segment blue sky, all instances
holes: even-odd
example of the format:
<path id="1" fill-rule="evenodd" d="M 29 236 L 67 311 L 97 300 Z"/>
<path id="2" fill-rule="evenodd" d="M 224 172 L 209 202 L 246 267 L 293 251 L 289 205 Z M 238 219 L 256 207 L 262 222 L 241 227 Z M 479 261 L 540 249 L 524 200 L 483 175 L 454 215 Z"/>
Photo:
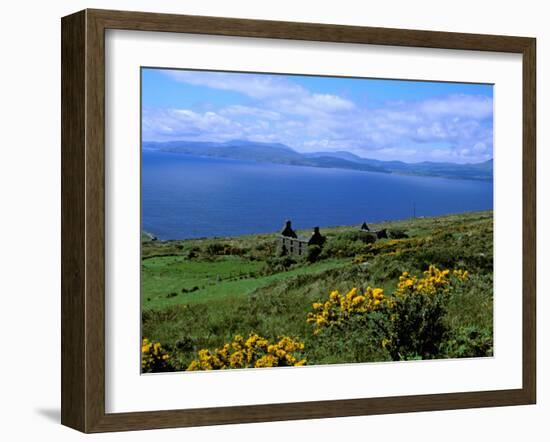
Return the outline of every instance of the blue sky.
<path id="1" fill-rule="evenodd" d="M 217 141 L 242 140 L 283 143 L 300 152 L 337 151 L 348 151 L 367 158 L 413 162 L 423 161 L 480 162 L 493 157 L 493 89 L 492 85 L 369 79 L 217 72 L 144 68 L 142 72 L 142 137 L 144 141 L 171 141 L 176 140 Z"/>

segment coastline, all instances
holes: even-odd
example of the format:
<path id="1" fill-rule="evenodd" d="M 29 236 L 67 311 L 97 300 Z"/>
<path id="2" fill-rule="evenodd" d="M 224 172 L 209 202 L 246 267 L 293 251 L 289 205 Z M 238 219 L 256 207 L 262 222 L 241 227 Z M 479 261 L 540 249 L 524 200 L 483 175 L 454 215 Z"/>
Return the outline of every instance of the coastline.
<path id="1" fill-rule="evenodd" d="M 432 216 L 421 216 L 406 218 L 395 220 L 384 220 L 373 222 L 368 222 L 368 225 L 377 230 L 385 228 L 389 229 L 394 228 L 404 228 L 412 222 L 422 222 L 428 223 L 431 221 L 452 221 L 458 218 L 475 216 L 478 215 L 482 217 L 493 214 L 493 208 L 486 210 L 482 210 L 470 211 Z M 229 240 L 248 239 L 257 237 L 266 238 L 275 237 L 279 235 L 279 231 L 249 233 L 240 235 L 218 235 L 188 238 L 160 239 L 152 233 L 148 231 L 141 231 L 142 243 L 153 241 L 160 243 L 167 243 L 190 242 L 213 240 Z M 325 226 L 319 226 L 321 231 L 332 233 L 338 233 L 344 231 L 356 229 L 360 226 L 363 221 L 359 221 L 355 224 Z M 296 228 L 296 233 L 300 235 L 306 235 L 311 232 L 311 228 Z"/>

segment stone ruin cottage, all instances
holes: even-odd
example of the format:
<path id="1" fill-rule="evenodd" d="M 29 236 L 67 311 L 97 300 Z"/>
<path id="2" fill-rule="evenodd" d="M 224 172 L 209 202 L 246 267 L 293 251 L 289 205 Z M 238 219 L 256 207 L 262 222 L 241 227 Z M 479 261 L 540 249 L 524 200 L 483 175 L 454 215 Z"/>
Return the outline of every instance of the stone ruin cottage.
<path id="1" fill-rule="evenodd" d="M 299 255 L 297 256 L 305 255 L 309 246 L 317 245 L 321 248 L 325 241 L 325 237 L 320 232 L 318 227 L 314 227 L 312 234 L 309 238 L 301 236 L 300 238 L 292 228 L 290 220 L 287 220 L 283 229 L 278 239 L 279 250 L 282 255 Z"/>
<path id="2" fill-rule="evenodd" d="M 320 232 L 319 227 L 314 227 L 312 234 L 309 238 L 301 236 L 300 238 L 292 228 L 291 221 L 287 220 L 283 229 L 278 238 L 278 250 L 281 255 L 294 255 L 301 256 L 306 254 L 309 246 L 315 245 L 321 247 L 322 247 L 326 239 Z M 378 230 L 371 230 L 365 221 L 358 229 L 366 235 L 372 236 L 374 240 L 383 238 L 387 238 L 387 233 L 386 229 Z"/>
<path id="3" fill-rule="evenodd" d="M 387 238 L 388 237 L 386 229 L 378 230 L 371 230 L 365 221 L 364 223 L 360 226 L 359 231 L 362 232 L 372 235 L 375 239 Z"/>

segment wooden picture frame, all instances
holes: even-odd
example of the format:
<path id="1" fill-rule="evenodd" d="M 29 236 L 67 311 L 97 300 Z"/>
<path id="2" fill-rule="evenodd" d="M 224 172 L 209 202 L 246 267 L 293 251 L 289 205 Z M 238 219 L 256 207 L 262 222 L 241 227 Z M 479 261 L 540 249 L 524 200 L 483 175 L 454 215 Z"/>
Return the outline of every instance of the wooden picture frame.
<path id="1" fill-rule="evenodd" d="M 536 400 L 536 112 L 536 41 L 532 38 L 302 23 L 99 10 L 84 10 L 62 19 L 62 404 L 61 423 L 84 432 L 97 432 L 317 418 L 531 404 Z M 107 29 L 150 31 L 297 40 L 516 53 L 522 55 L 523 73 L 523 353 L 523 385 L 519 389 L 291 403 L 107 414 L 105 410 L 105 87 L 105 33 Z"/>

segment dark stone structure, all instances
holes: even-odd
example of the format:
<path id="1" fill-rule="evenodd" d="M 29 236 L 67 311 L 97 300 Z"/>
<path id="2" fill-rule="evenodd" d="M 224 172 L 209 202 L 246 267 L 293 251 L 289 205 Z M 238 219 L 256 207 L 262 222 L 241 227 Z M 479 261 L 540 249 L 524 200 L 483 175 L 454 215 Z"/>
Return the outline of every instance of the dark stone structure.
<path id="1" fill-rule="evenodd" d="M 310 238 L 303 237 L 299 237 L 292 228 L 291 221 L 288 220 L 278 239 L 279 247 L 279 251 L 281 255 L 296 255 L 300 256 L 306 254 L 308 247 L 314 245 L 322 247 L 326 239 L 320 232 L 319 227 L 315 227 Z"/>
<path id="2" fill-rule="evenodd" d="M 369 228 L 366 222 L 363 222 L 359 229 L 362 232 L 368 233 L 374 235 L 375 235 L 376 239 L 388 238 L 387 231 L 386 229 L 383 229 L 376 231 Z"/>
<path id="3" fill-rule="evenodd" d="M 314 227 L 313 233 L 312 234 L 308 241 L 308 246 L 315 245 L 322 247 L 326 239 L 324 236 L 320 234 L 320 232 L 319 227 Z"/>
<path id="4" fill-rule="evenodd" d="M 297 235 L 293 229 L 292 228 L 290 219 L 285 222 L 285 226 L 281 234 L 284 237 L 293 238 L 297 238 Z"/>

